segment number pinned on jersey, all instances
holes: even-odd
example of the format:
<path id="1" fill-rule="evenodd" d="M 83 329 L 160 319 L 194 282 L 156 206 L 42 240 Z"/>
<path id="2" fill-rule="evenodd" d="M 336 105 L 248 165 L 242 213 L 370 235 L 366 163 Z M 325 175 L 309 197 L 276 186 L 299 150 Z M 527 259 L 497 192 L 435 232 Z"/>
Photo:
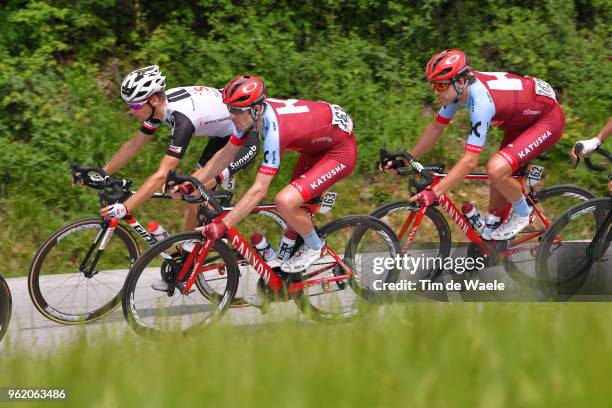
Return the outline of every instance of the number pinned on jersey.
<path id="1" fill-rule="evenodd" d="M 325 192 L 322 197 L 320 206 L 319 211 L 320 214 L 328 213 L 329 212 L 333 209 L 337 195 L 337 193 L 333 192 Z"/>
<path id="2" fill-rule="evenodd" d="M 539 182 L 543 175 L 544 167 L 535 165 L 530 165 L 529 172 L 527 176 L 526 184 L 530 187 L 533 187 Z"/>
<path id="3" fill-rule="evenodd" d="M 548 97 L 556 101 L 556 95 L 552 87 L 546 82 L 542 80 L 537 78 L 533 78 L 535 83 L 535 94 L 540 95 Z"/>
<path id="4" fill-rule="evenodd" d="M 235 186 L 235 181 L 233 175 L 229 177 L 222 181 L 221 186 L 224 190 L 229 191 L 234 190 Z"/>
<path id="5" fill-rule="evenodd" d="M 340 106 L 330 104 L 332 112 L 332 124 L 338 126 L 342 130 L 348 133 L 351 133 L 353 128 L 353 123 L 351 117 L 347 114 L 345 112 Z"/>

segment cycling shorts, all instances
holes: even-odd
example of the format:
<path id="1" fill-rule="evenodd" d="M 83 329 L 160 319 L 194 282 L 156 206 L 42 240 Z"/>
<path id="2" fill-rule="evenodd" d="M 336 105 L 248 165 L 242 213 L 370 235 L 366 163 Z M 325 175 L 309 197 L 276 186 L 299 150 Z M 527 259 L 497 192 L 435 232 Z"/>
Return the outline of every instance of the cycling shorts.
<path id="1" fill-rule="evenodd" d="M 350 135 L 327 150 L 316 154 L 310 154 L 302 153 L 298 159 L 293 171 L 291 185 L 296 188 L 306 202 L 315 197 L 319 196 L 334 184 L 351 174 L 355 167 L 357 159 L 357 148 L 355 138 L 353 132 Z"/>
<path id="2" fill-rule="evenodd" d="M 498 154 L 508 162 L 512 168 L 513 172 L 518 170 L 522 166 L 535 158 L 542 153 L 553 147 L 560 139 L 563 133 L 564 127 L 564 114 L 559 104 L 554 104 L 549 110 L 540 116 L 538 120 L 527 128 L 522 130 L 506 130 Z"/>

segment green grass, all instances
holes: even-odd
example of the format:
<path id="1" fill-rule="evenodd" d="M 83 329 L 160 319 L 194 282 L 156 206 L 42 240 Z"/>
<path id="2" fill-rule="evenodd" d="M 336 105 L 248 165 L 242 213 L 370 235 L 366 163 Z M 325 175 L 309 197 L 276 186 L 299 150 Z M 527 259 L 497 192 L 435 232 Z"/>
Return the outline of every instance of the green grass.
<path id="1" fill-rule="evenodd" d="M 328 325 L 289 321 L 244 327 L 218 326 L 193 336 L 163 338 L 157 342 L 144 341 L 132 335 L 85 337 L 43 355 L 13 348 L 0 359 L 0 386 L 62 387 L 70 392 L 70 406 L 234 406 L 291 407 L 322 406 L 329 407 L 378 406 L 435 407 L 464 406 L 469 407 L 610 406 L 609 374 L 612 368 L 612 306 L 608 304 L 541 304 L 519 303 L 495 304 L 470 303 L 462 304 L 419 303 L 397 305 L 388 308 L 384 318 L 375 317 L 349 324 Z"/>

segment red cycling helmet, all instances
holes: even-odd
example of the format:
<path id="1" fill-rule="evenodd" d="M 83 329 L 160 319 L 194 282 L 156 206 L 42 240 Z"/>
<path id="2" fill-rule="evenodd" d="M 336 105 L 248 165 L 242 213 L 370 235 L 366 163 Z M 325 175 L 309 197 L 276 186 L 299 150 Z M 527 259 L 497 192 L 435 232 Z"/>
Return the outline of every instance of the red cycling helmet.
<path id="1" fill-rule="evenodd" d="M 266 96 L 265 94 L 266 90 L 264 82 L 259 78 L 255 76 L 242 75 L 235 78 L 228 82 L 223 89 L 222 92 L 223 103 L 232 107 L 250 107 L 262 103 Z"/>
<path id="2" fill-rule="evenodd" d="M 467 75 L 470 71 L 470 63 L 467 54 L 460 50 L 451 49 L 447 49 L 436 54 L 430 59 L 425 70 L 426 76 L 429 81 L 434 81 L 451 80 L 452 82 Z"/>

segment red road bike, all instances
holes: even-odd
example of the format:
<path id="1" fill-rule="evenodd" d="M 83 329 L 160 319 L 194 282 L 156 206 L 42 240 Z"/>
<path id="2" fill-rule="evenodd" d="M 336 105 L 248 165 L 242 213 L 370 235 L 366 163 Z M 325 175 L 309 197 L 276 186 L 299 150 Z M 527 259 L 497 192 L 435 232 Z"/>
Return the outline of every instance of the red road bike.
<path id="1" fill-rule="evenodd" d="M 260 277 L 257 287 L 258 293 L 266 302 L 294 300 L 299 309 L 315 320 L 349 319 L 363 311 L 367 300 L 377 299 L 377 292 L 371 289 L 373 280 L 395 282 L 399 272 L 392 268 L 379 275 L 372 274 L 374 264 L 378 258 L 395 257 L 399 252 L 399 244 L 395 235 L 388 226 L 376 218 L 365 215 L 353 215 L 334 220 L 319 229 L 319 235 L 327 242 L 328 253 L 301 274 L 287 274 L 281 271 L 279 265 L 267 264 L 236 228 L 229 228 L 227 239 L 213 241 L 194 231 L 173 235 L 149 248 L 136 262 L 126 278 L 123 295 L 123 311 L 127 321 L 138 333 L 147 335 L 165 331 L 186 331 L 212 323 L 224 314 L 236 294 L 240 275 L 239 265 L 252 268 Z M 196 178 L 175 176 L 172 172 L 169 176 L 170 184 L 179 184 L 189 180 L 197 189 L 201 196 L 183 195 L 185 201 L 201 203 L 199 221 L 210 222 L 215 219 L 224 217 L 232 208 L 222 208 Z M 199 284 L 201 275 L 207 283 L 218 282 L 214 289 L 219 297 L 212 299 L 201 295 L 201 290 L 194 290 Z M 160 276 L 160 270 L 170 288 L 165 292 L 154 291 L 150 284 Z M 257 206 L 253 211 L 277 211 L 274 205 Z M 183 250 L 187 242 L 194 246 L 189 252 Z M 305 205 L 306 210 L 317 212 L 315 207 Z"/>
<path id="2" fill-rule="evenodd" d="M 573 185 L 559 185 L 534 191 L 534 187 L 542 176 L 543 168 L 535 165 L 530 173 L 526 165 L 514 175 L 520 182 L 529 205 L 533 208 L 531 225 L 512 240 L 495 242 L 483 240 L 478 233 L 469 223 L 447 193 L 441 196 L 434 207 L 420 207 L 415 203 L 403 200 L 382 205 L 373 211 L 371 215 L 385 220 L 397 234 L 400 241 L 402 254 L 414 257 L 435 257 L 446 259 L 450 256 L 452 242 L 449 224 L 439 208 L 443 209 L 470 243 L 467 250 L 467 258 L 483 257 L 485 266 L 502 265 L 510 276 L 519 283 L 535 288 L 539 288 L 534 269 L 534 259 L 541 236 L 556 217 L 566 209 L 574 205 L 589 200 L 595 196 L 587 190 Z M 446 176 L 443 164 L 421 164 L 408 153 L 401 151 L 391 152 L 381 149 L 380 156 L 380 164 L 400 157 L 407 160 L 411 167 L 397 169 L 400 175 L 418 174 L 423 181 L 410 180 L 410 188 L 421 192 L 425 187 L 435 185 Z M 438 264 L 418 270 L 419 277 L 436 281 L 445 269 Z M 488 174 L 472 173 L 466 176 L 464 180 L 483 182 L 488 181 Z M 502 223 L 511 212 L 511 204 L 507 203 L 502 213 L 501 219 Z"/>

